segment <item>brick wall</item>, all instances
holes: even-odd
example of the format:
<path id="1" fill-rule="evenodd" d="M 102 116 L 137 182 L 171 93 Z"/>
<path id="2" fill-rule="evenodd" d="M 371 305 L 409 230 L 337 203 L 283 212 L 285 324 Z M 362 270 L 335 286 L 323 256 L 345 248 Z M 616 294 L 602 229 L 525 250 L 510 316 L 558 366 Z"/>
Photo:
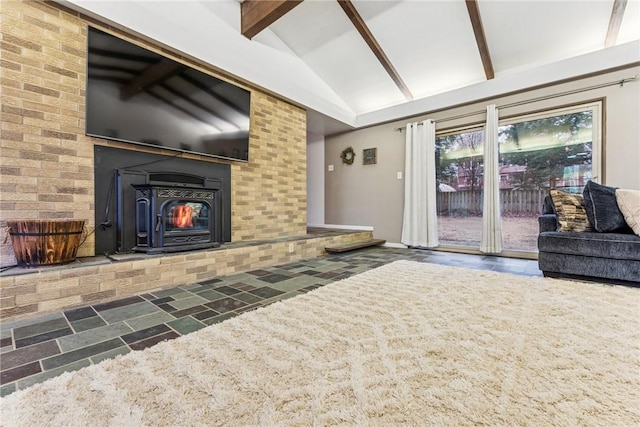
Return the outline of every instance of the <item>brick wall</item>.
<path id="1" fill-rule="evenodd" d="M 63 218 L 84 219 L 90 231 L 94 225 L 93 145 L 100 144 L 132 149 L 142 149 L 134 146 L 102 140 L 85 136 L 86 35 L 88 23 L 223 79 L 233 80 L 191 59 L 104 25 L 50 2 L 16 0 L 2 2 L 1 67 L 2 100 L 0 146 L 0 227 L 5 235 L 6 221 L 12 219 L 44 219 Z M 251 87 L 243 86 L 252 91 L 252 110 L 249 163 L 232 162 L 232 241 L 305 234 L 306 230 L 306 115 L 304 110 Z M 14 264 L 11 244 L 1 243 L 1 265 Z M 94 243 L 91 236 L 79 250 L 79 256 L 93 255 Z M 217 161 L 206 157 L 185 154 L 184 156 L 209 161 Z"/>
<path id="2" fill-rule="evenodd" d="M 250 163 L 246 164 L 240 163 L 232 164 L 232 240 L 258 239 L 306 233 L 306 112 L 278 99 L 253 91 L 252 95 L 250 137 Z"/>

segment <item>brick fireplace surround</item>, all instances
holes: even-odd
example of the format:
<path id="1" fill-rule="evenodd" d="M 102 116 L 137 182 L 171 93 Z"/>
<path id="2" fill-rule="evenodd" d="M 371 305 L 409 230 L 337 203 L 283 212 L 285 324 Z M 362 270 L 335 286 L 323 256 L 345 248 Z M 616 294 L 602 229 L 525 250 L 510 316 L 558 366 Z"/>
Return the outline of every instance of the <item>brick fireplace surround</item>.
<path id="1" fill-rule="evenodd" d="M 225 75 L 210 67 L 171 49 L 142 39 L 51 2 L 16 0 L 2 3 L 2 84 L 0 190 L 0 226 L 3 230 L 1 249 L 1 264 L 6 267 L 16 263 L 10 241 L 4 242 L 6 220 L 68 218 L 85 220 L 89 231 L 95 227 L 94 146 L 98 145 L 175 155 L 175 152 L 164 152 L 85 136 L 85 104 L 87 28 L 89 24 L 250 90 L 252 94 L 251 112 L 250 159 L 249 163 L 231 162 L 231 195 L 232 203 L 231 246 L 225 250 L 200 251 L 121 260 L 117 262 L 82 263 L 71 268 L 41 269 L 24 274 L 12 274 L 10 269 L 0 276 L 0 317 L 3 321 L 121 297 L 154 289 L 205 280 L 213 277 L 319 255 L 327 240 L 304 238 L 306 231 L 306 114 L 303 109 Z M 92 234 L 80 248 L 78 255 L 88 261 L 94 256 L 95 241 Z M 226 162 L 183 153 L 181 157 L 211 162 Z M 357 238 L 357 232 L 339 237 L 349 240 Z M 293 241 L 293 253 L 289 241 L 292 236 L 302 237 Z"/>

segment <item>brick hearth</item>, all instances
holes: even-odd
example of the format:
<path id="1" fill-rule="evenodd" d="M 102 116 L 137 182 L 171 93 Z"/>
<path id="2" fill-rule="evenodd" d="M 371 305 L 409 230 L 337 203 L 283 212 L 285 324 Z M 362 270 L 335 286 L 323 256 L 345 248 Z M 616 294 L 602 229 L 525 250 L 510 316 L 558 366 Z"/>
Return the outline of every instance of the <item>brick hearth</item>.
<path id="1" fill-rule="evenodd" d="M 79 258 L 77 262 L 63 266 L 33 269 L 17 268 L 9 269 L 0 274 L 0 288 L 2 292 L 2 305 L 0 316 L 3 322 L 75 307 L 107 301 L 159 289 L 190 284 L 216 277 L 322 256 L 326 246 L 372 238 L 372 231 L 337 231 L 321 229 L 310 229 L 306 235 L 262 240 L 252 240 L 227 244 L 217 249 L 171 254 L 154 255 L 132 254 L 104 257 Z"/>

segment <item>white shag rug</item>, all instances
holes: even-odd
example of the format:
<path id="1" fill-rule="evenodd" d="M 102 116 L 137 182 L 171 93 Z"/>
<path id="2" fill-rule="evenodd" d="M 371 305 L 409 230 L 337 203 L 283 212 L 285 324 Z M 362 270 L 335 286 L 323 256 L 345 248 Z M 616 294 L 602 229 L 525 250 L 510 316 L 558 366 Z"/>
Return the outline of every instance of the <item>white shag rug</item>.
<path id="1" fill-rule="evenodd" d="M 640 426 L 640 289 L 530 277 L 404 261 L 398 261 L 291 299 L 251 312 L 200 331 L 61 376 L 1 399 L 1 425 L 11 426 L 321 426 L 456 426 L 479 425 L 566 426 Z"/>

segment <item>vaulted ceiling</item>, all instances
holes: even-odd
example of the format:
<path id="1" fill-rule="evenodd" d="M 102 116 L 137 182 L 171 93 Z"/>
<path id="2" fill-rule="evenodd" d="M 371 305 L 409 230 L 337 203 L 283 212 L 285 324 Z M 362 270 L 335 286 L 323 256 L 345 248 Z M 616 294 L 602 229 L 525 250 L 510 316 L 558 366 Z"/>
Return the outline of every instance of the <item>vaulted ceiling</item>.
<path id="1" fill-rule="evenodd" d="M 61 3 L 103 18 L 210 63 L 214 66 L 283 96 L 309 109 L 311 121 L 319 126 L 318 132 L 327 133 L 407 116 L 449 105 L 640 62 L 640 0 L 393 0 L 309 0 L 288 2 L 263 0 L 137 1 L 115 2 L 88 0 L 68 0 Z"/>
<path id="2" fill-rule="evenodd" d="M 638 1 L 498 1 L 486 0 L 432 1 L 371 1 L 349 0 L 319 1 L 308 0 L 301 2 L 282 2 L 291 8 L 266 28 L 293 53 L 319 75 L 357 115 L 475 84 L 522 68 L 551 63 L 638 39 L 640 34 L 640 10 Z M 250 6 L 266 4 L 260 0 L 243 0 L 242 11 L 251 11 Z M 269 43 L 269 38 L 261 39 L 259 33 L 250 37 L 259 42 Z M 362 32 L 358 25 L 365 26 L 366 32 Z"/>

